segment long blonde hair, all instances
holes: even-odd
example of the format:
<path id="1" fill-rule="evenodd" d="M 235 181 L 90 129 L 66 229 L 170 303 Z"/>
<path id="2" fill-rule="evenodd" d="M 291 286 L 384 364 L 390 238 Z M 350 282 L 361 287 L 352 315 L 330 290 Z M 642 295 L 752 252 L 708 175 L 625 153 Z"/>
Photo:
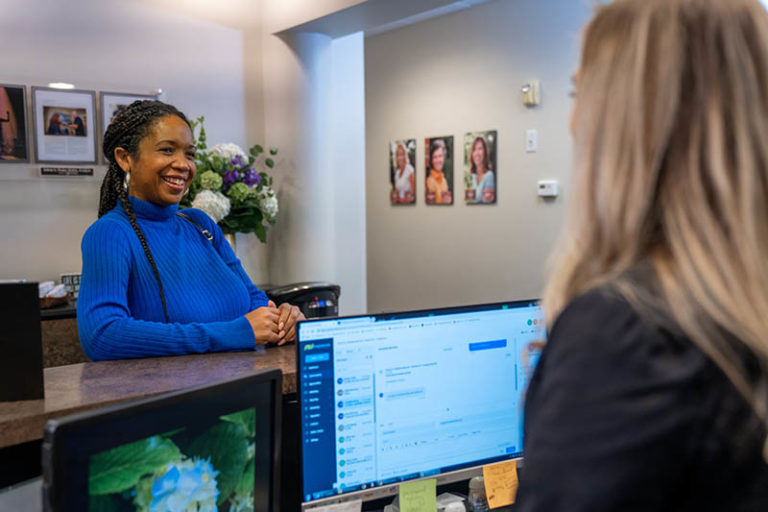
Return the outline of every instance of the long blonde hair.
<path id="1" fill-rule="evenodd" d="M 768 14 L 757 0 L 617 0 L 599 9 L 585 31 L 578 81 L 574 123 L 575 152 L 571 209 L 543 298 L 550 325 L 572 298 L 611 280 L 641 314 L 666 310 L 677 328 L 701 348 L 724 372 L 768 425 L 768 395 L 765 390 L 768 373 Z M 640 262 L 650 262 L 657 281 L 654 289 L 621 277 Z M 751 376 L 743 355 L 748 354 L 760 364 L 760 379 Z M 768 460 L 768 442 L 763 456 Z"/>

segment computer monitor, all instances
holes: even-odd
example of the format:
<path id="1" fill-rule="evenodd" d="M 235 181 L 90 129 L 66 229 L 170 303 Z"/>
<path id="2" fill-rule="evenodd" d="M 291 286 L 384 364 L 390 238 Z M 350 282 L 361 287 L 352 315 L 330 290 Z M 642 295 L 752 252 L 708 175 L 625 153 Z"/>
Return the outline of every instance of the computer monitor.
<path id="1" fill-rule="evenodd" d="M 269 512 L 278 511 L 279 461 L 282 378 L 280 370 L 266 370 L 247 377 L 107 407 L 49 421 L 45 429 L 43 445 L 43 501 L 45 511 L 95 510 L 188 510 L 187 506 L 197 505 L 200 510 L 254 510 Z"/>
<path id="2" fill-rule="evenodd" d="M 396 493 L 400 482 L 435 476 L 440 484 L 472 477 L 485 464 L 521 457 L 523 442 L 522 413 L 524 392 L 543 344 L 545 332 L 543 311 L 536 300 L 309 321 L 299 323 L 297 348 L 298 386 L 301 409 L 303 510 L 334 502 L 355 499 L 374 500 Z"/>

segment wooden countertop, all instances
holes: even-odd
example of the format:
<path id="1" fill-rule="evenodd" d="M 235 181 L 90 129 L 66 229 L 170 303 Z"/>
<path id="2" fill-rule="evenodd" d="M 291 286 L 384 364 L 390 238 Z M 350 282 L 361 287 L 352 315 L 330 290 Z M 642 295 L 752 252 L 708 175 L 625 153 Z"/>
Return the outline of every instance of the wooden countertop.
<path id="1" fill-rule="evenodd" d="M 189 387 L 218 382 L 250 374 L 257 369 L 276 368 L 283 372 L 283 394 L 294 393 L 296 389 L 295 346 L 290 345 L 265 349 L 250 352 L 226 353 L 82 363 L 44 369 L 45 399 L 11 402 L 0 402 L 0 448 L 42 438 L 44 426 L 48 419 L 63 416 L 97 407 Z"/>

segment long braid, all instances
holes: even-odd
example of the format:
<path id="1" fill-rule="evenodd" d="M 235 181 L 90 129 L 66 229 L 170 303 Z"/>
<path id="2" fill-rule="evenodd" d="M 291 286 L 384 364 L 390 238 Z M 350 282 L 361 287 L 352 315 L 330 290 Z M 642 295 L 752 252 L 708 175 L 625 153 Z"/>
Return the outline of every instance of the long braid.
<path id="1" fill-rule="evenodd" d="M 168 324 L 169 319 L 162 281 L 157 267 L 145 237 L 137 221 L 135 213 L 130 202 L 128 199 L 126 190 L 120 186 L 119 198 L 133 228 L 138 237 L 147 258 L 153 270 L 154 275 L 158 284 L 165 320 Z"/>
<path id="2" fill-rule="evenodd" d="M 169 323 L 169 319 L 164 291 L 160 274 L 145 237 L 138 223 L 126 190 L 123 184 L 126 176 L 125 171 L 121 169 L 114 156 L 115 149 L 119 147 L 125 149 L 133 158 L 138 158 L 139 143 L 150 131 L 154 123 L 161 118 L 168 116 L 177 116 L 188 123 L 187 117 L 173 106 L 157 101 L 137 101 L 119 110 L 104 135 L 103 148 L 104 155 L 109 161 L 109 167 L 101 186 L 98 217 L 102 216 L 114 208 L 120 201 L 132 227 L 138 237 L 158 284 L 160 297 L 164 313 L 165 322 Z"/>

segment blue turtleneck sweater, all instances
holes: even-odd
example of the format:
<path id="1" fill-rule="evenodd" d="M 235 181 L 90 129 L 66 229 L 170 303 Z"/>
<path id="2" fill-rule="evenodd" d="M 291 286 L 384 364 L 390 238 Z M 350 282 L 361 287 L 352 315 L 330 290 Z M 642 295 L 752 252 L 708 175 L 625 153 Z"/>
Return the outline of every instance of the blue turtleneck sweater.
<path id="1" fill-rule="evenodd" d="M 213 234 L 212 244 L 192 222 L 177 215 L 178 205 L 162 207 L 131 197 L 130 201 L 160 274 L 170 322 L 165 321 L 158 285 L 149 262 L 121 204 L 100 218 L 86 232 L 81 243 L 83 262 L 81 286 L 77 306 L 78 329 L 82 345 L 87 355 L 94 360 L 128 358 L 250 349 L 255 348 L 255 337 L 245 314 L 268 303 L 267 296 L 251 282 L 219 228 L 203 211 L 188 208 L 183 212 Z"/>

